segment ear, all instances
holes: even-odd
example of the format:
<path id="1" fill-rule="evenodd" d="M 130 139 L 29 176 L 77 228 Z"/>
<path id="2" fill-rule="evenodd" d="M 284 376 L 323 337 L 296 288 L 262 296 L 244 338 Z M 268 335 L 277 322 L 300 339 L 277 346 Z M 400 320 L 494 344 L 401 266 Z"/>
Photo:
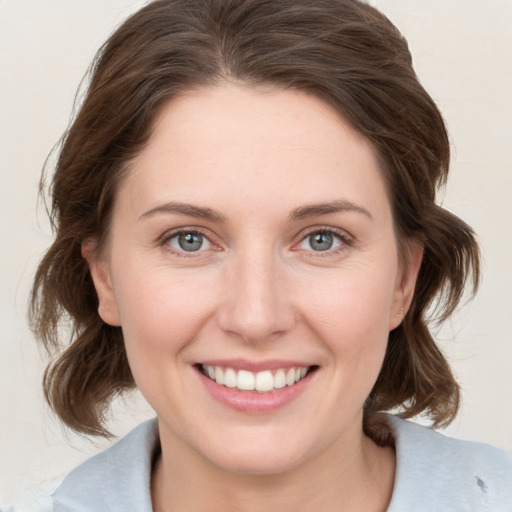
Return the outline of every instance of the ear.
<path id="1" fill-rule="evenodd" d="M 389 328 L 390 331 L 398 327 L 407 313 L 411 304 L 414 295 L 415 287 L 423 256 L 424 251 L 424 247 L 422 243 L 418 241 L 412 241 L 408 243 L 406 258 L 398 274 L 395 288 L 393 304 L 390 315 Z"/>
<path id="2" fill-rule="evenodd" d="M 87 261 L 99 301 L 98 313 L 104 322 L 113 326 L 121 326 L 120 319 L 112 283 L 109 265 L 104 255 L 99 255 L 97 250 L 98 246 L 98 241 L 94 238 L 87 238 L 82 241 L 81 248 L 82 257 Z"/>

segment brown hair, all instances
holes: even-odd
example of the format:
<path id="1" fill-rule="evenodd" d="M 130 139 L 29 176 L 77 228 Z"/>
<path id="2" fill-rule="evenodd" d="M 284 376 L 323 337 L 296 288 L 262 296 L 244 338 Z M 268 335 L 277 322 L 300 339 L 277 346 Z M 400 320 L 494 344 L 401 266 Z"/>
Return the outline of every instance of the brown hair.
<path id="1" fill-rule="evenodd" d="M 63 138 L 51 188 L 51 215 L 57 238 L 41 262 L 35 278 L 30 313 L 34 331 L 51 354 L 60 353 L 45 371 L 44 386 L 47 400 L 62 421 L 77 431 L 94 435 L 107 435 L 104 422 L 111 397 L 134 385 L 123 344 L 122 329 L 104 324 L 97 313 L 98 301 L 86 261 L 81 257 L 81 243 L 87 237 L 96 237 L 101 243 L 106 237 L 115 194 L 126 163 L 138 153 L 149 138 L 154 120 L 164 102 L 190 87 L 207 86 L 226 80 L 251 85 L 269 84 L 308 92 L 333 105 L 375 147 L 388 185 L 399 246 L 404 255 L 408 240 L 420 240 L 425 249 L 412 305 L 401 325 L 390 333 L 384 365 L 365 407 L 367 418 L 376 412 L 398 408 L 403 418 L 426 413 L 437 426 L 453 420 L 459 406 L 459 388 L 442 353 L 438 349 L 427 326 L 427 314 L 436 298 L 441 320 L 449 316 L 460 301 L 468 278 L 476 289 L 479 273 L 479 250 L 471 228 L 435 203 L 436 190 L 446 182 L 450 153 L 446 128 L 437 107 L 416 78 L 406 41 L 384 15 L 358 0 L 155 0 L 127 20 L 101 48 L 92 67 L 89 88 L 74 121 Z M 59 340 L 59 326 L 67 321 L 72 325 L 69 343 Z"/>

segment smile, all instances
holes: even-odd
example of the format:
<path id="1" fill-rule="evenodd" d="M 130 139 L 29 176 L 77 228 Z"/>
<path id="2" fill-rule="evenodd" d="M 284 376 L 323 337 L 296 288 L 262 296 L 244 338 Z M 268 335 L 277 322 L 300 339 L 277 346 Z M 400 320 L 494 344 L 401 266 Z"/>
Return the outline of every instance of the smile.
<path id="1" fill-rule="evenodd" d="M 266 393 L 289 386 L 292 386 L 304 378 L 312 367 L 303 367 L 281 368 L 274 370 L 267 370 L 258 372 L 257 373 L 242 369 L 238 370 L 231 368 L 201 364 L 200 368 L 203 374 L 213 381 L 220 385 L 230 388 L 235 388 L 241 391 L 256 391 L 262 393 Z"/>

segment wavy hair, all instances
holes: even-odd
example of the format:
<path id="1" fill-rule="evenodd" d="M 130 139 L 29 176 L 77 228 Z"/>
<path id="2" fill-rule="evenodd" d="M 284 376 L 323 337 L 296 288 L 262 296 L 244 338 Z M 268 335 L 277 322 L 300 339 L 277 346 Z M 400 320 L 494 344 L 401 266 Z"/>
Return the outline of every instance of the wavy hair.
<path id="1" fill-rule="evenodd" d="M 144 147 L 162 105 L 184 90 L 229 81 L 251 86 L 268 85 L 307 92 L 332 105 L 376 149 L 388 188 L 399 248 L 404 256 L 409 240 L 419 240 L 425 248 L 412 305 L 401 325 L 390 333 L 384 364 L 365 407 L 365 429 L 372 435 L 372 418 L 379 412 L 398 409 L 402 418 L 424 413 L 437 425 L 447 424 L 455 417 L 459 404 L 459 388 L 446 361 L 429 331 L 427 313 L 436 301 L 440 318 L 445 320 L 459 303 L 467 283 L 476 290 L 479 277 L 479 250 L 472 228 L 436 203 L 436 191 L 446 183 L 451 151 L 443 117 L 415 74 L 406 40 L 382 13 L 358 0 L 155 0 L 126 20 L 100 49 L 91 68 L 88 89 L 70 127 L 61 141 L 55 170 L 50 180 L 51 216 L 56 238 L 40 263 L 34 281 L 30 311 L 31 326 L 53 358 L 44 375 L 45 397 L 61 420 L 76 431 L 92 435 L 109 435 L 104 421 L 111 397 L 135 385 L 127 360 L 121 329 L 104 324 L 97 313 L 98 301 L 87 263 L 81 256 L 81 242 L 88 237 L 96 237 L 101 242 L 106 239 L 116 191 L 127 163 Z M 70 337 L 60 335 L 63 322 L 72 325 Z"/>

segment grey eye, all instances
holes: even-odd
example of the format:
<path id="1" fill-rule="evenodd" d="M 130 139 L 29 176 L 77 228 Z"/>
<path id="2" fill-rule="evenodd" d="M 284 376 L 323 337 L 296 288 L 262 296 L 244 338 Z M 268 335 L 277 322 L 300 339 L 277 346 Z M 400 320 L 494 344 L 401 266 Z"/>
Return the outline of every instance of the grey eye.
<path id="1" fill-rule="evenodd" d="M 316 231 L 318 232 L 313 232 L 304 238 L 299 245 L 300 248 L 308 251 L 321 252 L 329 251 L 337 249 L 341 247 L 346 243 L 342 236 L 328 231 Z"/>
<path id="2" fill-rule="evenodd" d="M 178 237 L 178 244 L 182 250 L 191 252 L 196 251 L 200 249 L 203 243 L 203 237 L 196 233 L 186 233 L 188 234 L 183 234 Z"/>
<path id="3" fill-rule="evenodd" d="M 315 251 L 324 251 L 328 250 L 332 248 L 334 241 L 334 236 L 328 233 L 314 233 L 308 237 L 310 247 Z"/>
<path id="4" fill-rule="evenodd" d="M 169 245 L 175 249 L 182 251 L 189 252 L 196 252 L 203 249 L 207 249 L 210 247 L 210 243 L 202 234 L 195 232 L 186 232 L 184 233 L 180 233 L 172 237 L 169 241 Z"/>

